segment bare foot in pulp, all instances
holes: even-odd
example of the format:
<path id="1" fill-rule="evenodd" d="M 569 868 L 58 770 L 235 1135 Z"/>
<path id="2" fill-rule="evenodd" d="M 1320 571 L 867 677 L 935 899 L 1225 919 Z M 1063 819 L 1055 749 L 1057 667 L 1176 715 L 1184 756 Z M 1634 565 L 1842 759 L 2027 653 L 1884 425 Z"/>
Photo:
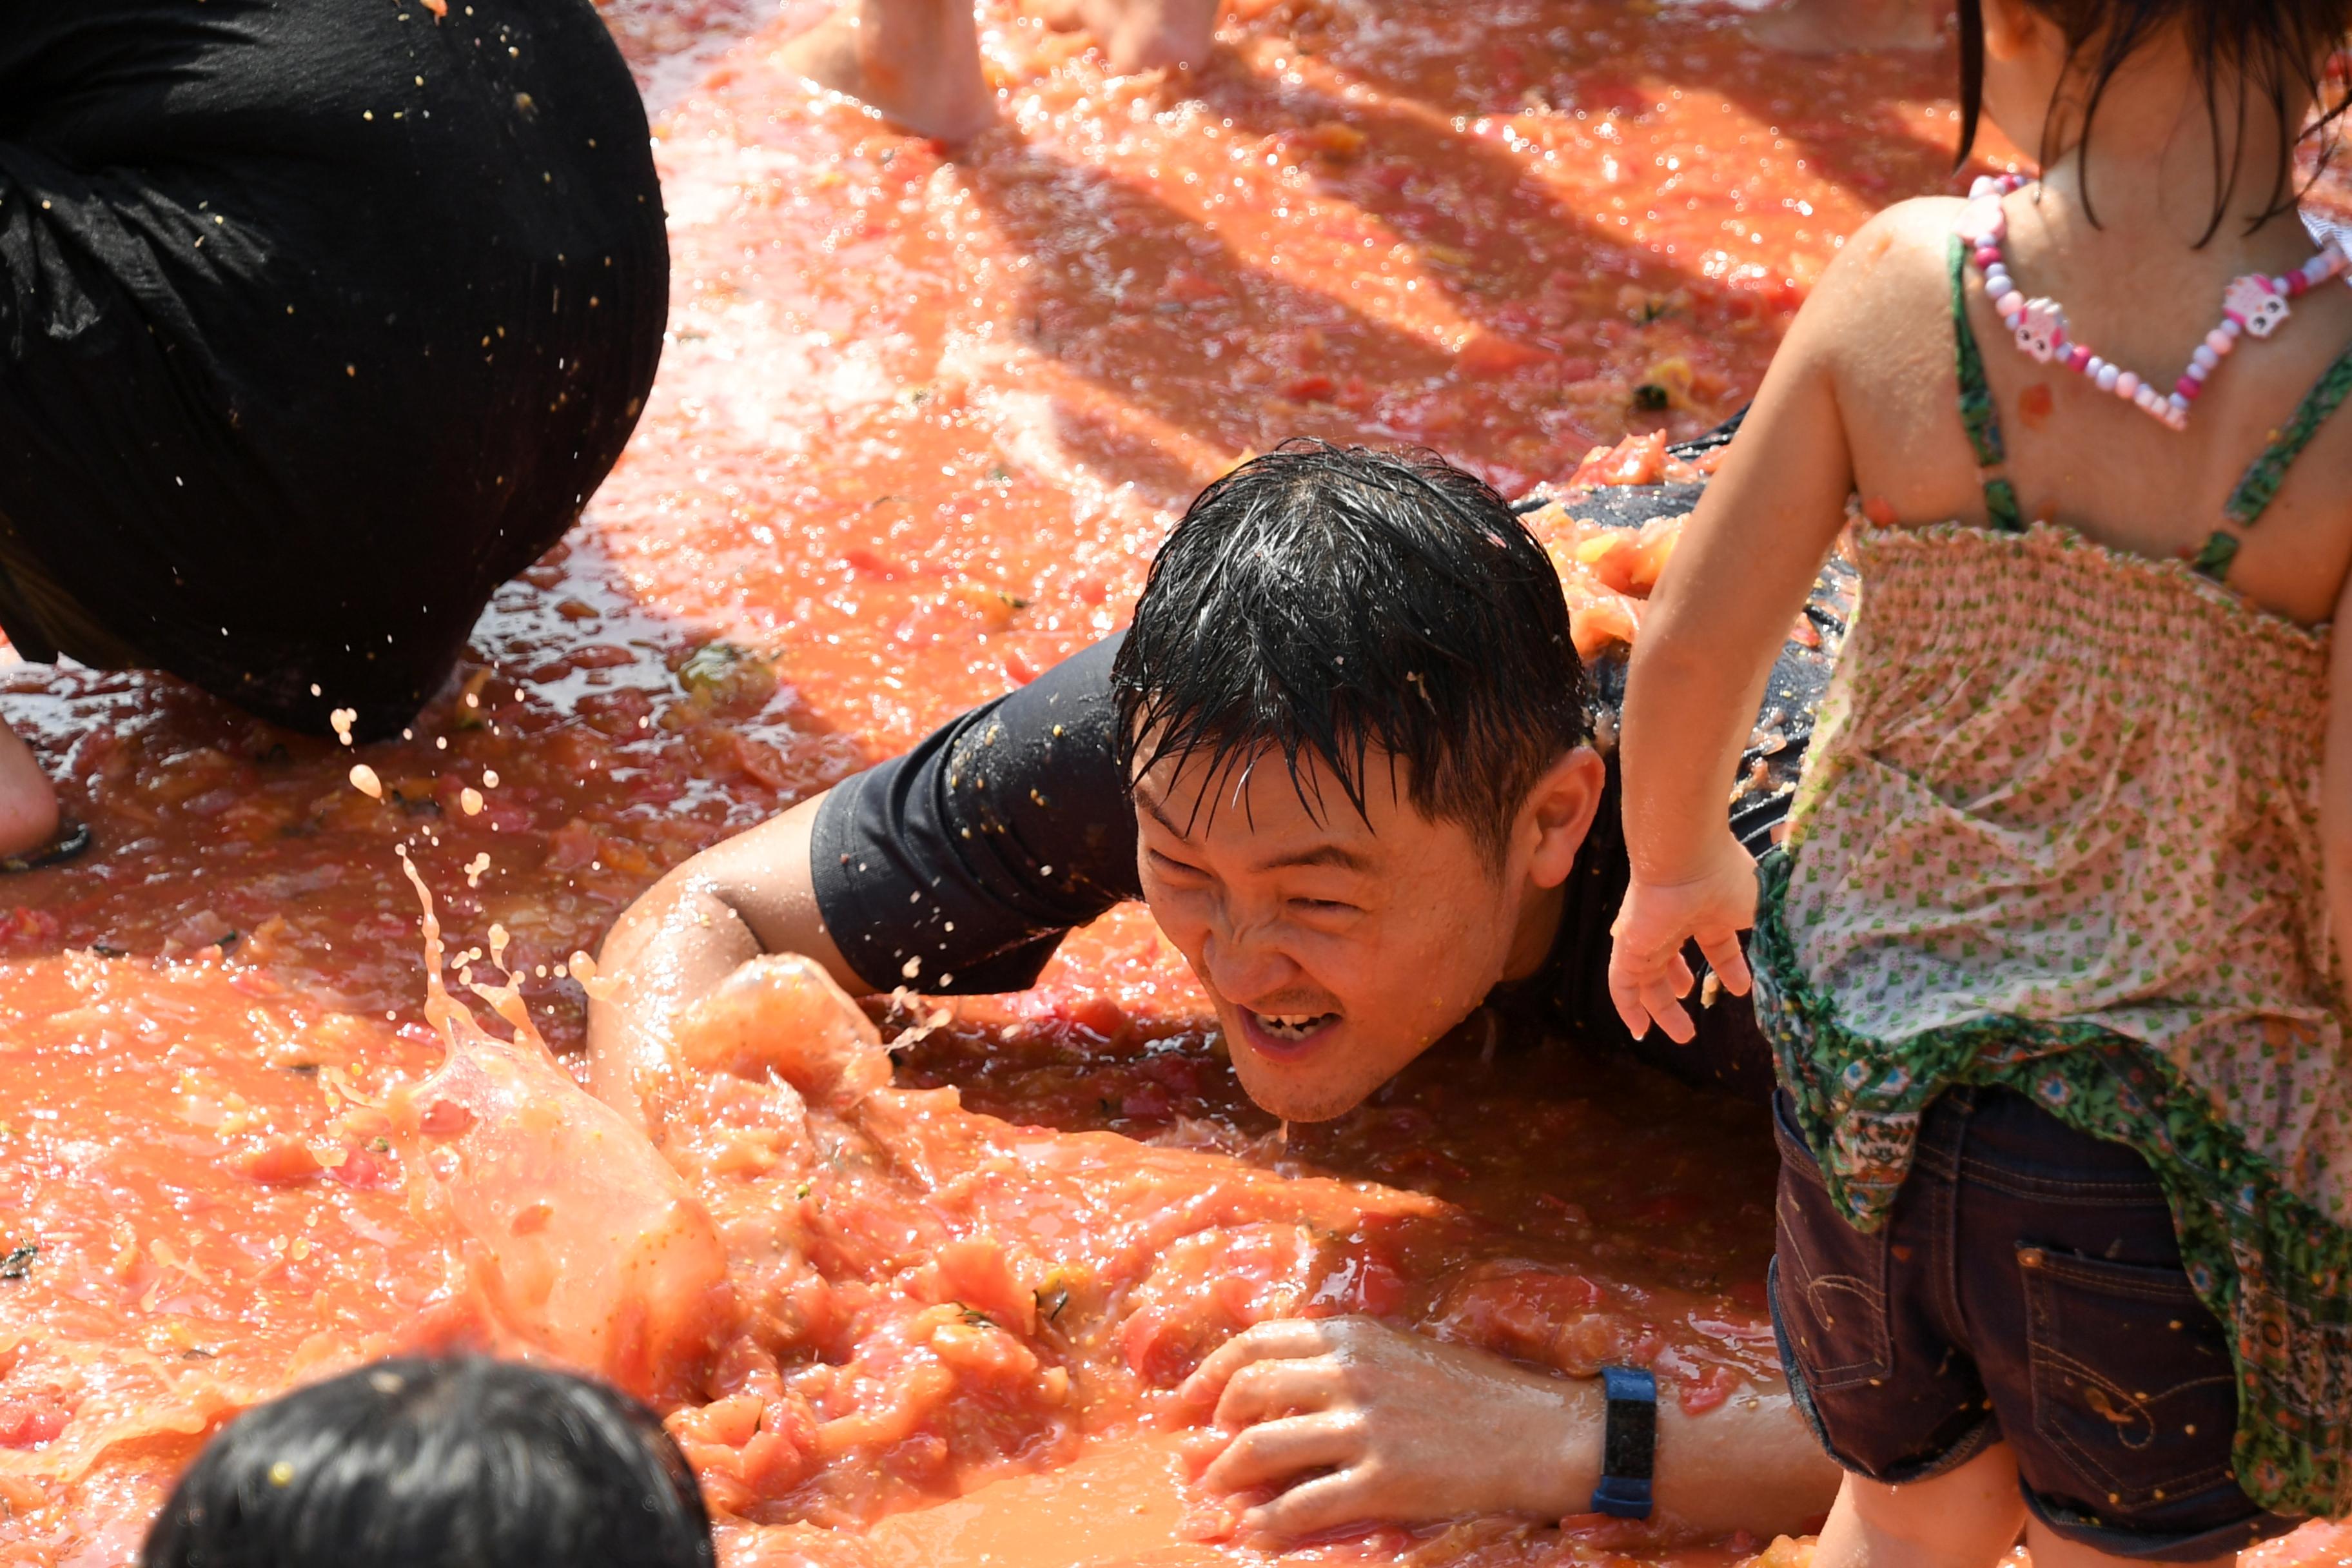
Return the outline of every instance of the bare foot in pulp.
<path id="1" fill-rule="evenodd" d="M 5 726 L 0 726 L 0 856 L 26 855 L 48 844 L 57 837 L 60 817 L 55 791 L 26 743 Z"/>
<path id="2" fill-rule="evenodd" d="M 1946 7 L 1934 0 L 1788 0 L 1787 4 L 1756 17 L 1749 25 L 1750 35 L 1762 45 L 1790 53 L 1823 55 L 1857 51 L 1931 49 L 1941 46 Z"/>
<path id="3" fill-rule="evenodd" d="M 1102 47 L 1115 72 L 1125 74 L 1163 68 L 1196 68 L 1205 63 L 1211 54 L 1221 0 L 1038 0 L 1033 9 L 1051 26 L 1064 29 L 1085 28 Z"/>
<path id="4" fill-rule="evenodd" d="M 994 97 L 983 76 L 971 0 L 845 0 L 831 16 L 785 45 L 782 58 L 785 66 L 824 87 L 857 98 L 908 131 L 951 142 L 967 140 L 996 124 Z"/>

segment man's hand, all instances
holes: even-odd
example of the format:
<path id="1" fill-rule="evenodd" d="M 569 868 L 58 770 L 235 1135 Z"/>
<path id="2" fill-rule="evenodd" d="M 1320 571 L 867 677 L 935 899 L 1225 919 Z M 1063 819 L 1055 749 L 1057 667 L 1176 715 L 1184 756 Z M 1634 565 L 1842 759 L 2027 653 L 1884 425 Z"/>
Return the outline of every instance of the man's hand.
<path id="1" fill-rule="evenodd" d="M 1492 1353 L 1440 1342 L 1363 1318 L 1274 1321 L 1245 1331 L 1211 1354 L 1180 1391 L 1188 1401 L 1214 1406 L 1216 1423 L 1238 1433 L 1203 1476 L 1204 1485 L 1229 1493 L 1269 1489 L 1277 1494 L 1242 1516 L 1244 1533 L 1292 1539 L 1358 1521 L 1416 1521 L 1480 1511 L 1521 1511 L 1556 1518 L 1583 1510 L 1597 1476 L 1603 1411 L 1596 1385 L 1521 1368 Z"/>
<path id="2" fill-rule="evenodd" d="M 1644 1037 L 1654 1021 L 1676 1043 L 1689 1043 L 1696 1029 L 1679 1000 L 1690 993 L 1694 977 L 1683 947 L 1695 939 L 1724 986 L 1736 994 L 1747 994 L 1752 982 L 1738 935 L 1753 925 L 1758 893 L 1755 860 L 1726 829 L 1717 835 L 1689 878 L 1668 884 L 1643 880 L 1637 869 L 1612 923 L 1609 985 L 1612 1000 L 1634 1037 Z"/>
<path id="3" fill-rule="evenodd" d="M 742 965 L 763 953 L 797 953 L 811 959 L 854 994 L 872 988 L 850 968 L 827 933 L 815 899 L 808 858 L 810 832 L 826 796 L 821 794 L 763 824 L 709 847 L 673 869 L 626 910 L 603 942 L 597 962 L 611 988 L 589 1002 L 587 1029 L 590 1090 L 643 1128 L 653 1110 L 645 1098 L 646 1085 L 662 1079 L 669 1068 L 669 1022 L 709 995 Z"/>

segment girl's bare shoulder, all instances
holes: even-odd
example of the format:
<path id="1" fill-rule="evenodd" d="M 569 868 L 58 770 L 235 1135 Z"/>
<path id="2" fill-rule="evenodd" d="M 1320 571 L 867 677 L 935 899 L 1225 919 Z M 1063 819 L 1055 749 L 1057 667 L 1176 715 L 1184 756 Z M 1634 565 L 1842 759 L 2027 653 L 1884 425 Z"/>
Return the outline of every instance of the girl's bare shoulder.
<path id="1" fill-rule="evenodd" d="M 1922 198 L 1898 204 L 1878 214 L 1850 237 L 1814 289 L 1801 328 L 1802 358 L 1834 379 L 1843 395 L 1869 399 L 1921 380 L 1923 374 L 1950 363 L 1952 292 L 1948 246 L 1962 204 L 1950 198 Z"/>
<path id="2" fill-rule="evenodd" d="M 1949 295 L 1948 247 L 1963 204 L 1955 198 L 1929 197 L 1901 202 L 1878 213 L 1847 239 L 1817 287 L 1816 294 L 1833 308 L 1872 311 L 1902 307 L 1930 298 L 1948 306 Z"/>

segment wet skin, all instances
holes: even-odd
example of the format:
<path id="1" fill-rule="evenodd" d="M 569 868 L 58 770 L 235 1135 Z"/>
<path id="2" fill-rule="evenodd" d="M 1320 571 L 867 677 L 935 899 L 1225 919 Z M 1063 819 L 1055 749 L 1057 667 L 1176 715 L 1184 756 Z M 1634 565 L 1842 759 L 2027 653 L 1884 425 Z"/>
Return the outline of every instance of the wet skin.
<path id="1" fill-rule="evenodd" d="M 1432 820 L 1412 803 L 1403 769 L 1371 752 L 1360 813 L 1319 758 L 1301 758 L 1296 784 L 1280 759 L 1247 759 L 1215 772 L 1171 758 L 1137 782 L 1139 875 L 1150 911 L 1214 1002 L 1242 1085 L 1255 1101 L 1286 1121 L 1326 1121 L 1352 1108 L 1469 1015 L 1496 984 L 1535 973 L 1557 932 L 1564 884 L 1601 797 L 1605 769 L 1598 754 L 1582 746 L 1562 754 L 1533 785 L 1493 856 L 1462 823 Z M 853 991 L 870 991 L 827 933 L 808 876 L 809 833 L 826 796 L 819 795 L 757 828 L 709 848 L 666 876 L 618 920 L 602 948 L 607 969 L 631 982 L 614 1000 L 590 1009 L 591 1079 L 606 1100 L 621 1103 L 627 1063 L 657 1052 L 667 1021 L 761 952 L 803 952 Z"/>
<path id="2" fill-rule="evenodd" d="M 1278 753 L 1214 768 L 1172 758 L 1136 783 L 1139 874 L 1151 913 L 1214 1004 L 1240 1083 L 1254 1101 L 1287 1121 L 1327 1121 L 1353 1109 L 1472 1013 L 1494 984 L 1537 972 L 1559 925 L 1564 884 L 1600 801 L 1605 768 L 1582 746 L 1562 754 L 1536 782 L 1493 854 L 1462 823 L 1432 820 L 1412 803 L 1404 770 L 1372 753 L 1360 812 L 1320 760 L 1303 757 L 1295 781 Z M 1483 1351 L 1441 1346 L 1368 1317 L 1264 1322 L 1233 1336 L 1186 1384 L 1184 1398 L 1234 1434 L 1207 1482 L 1265 1497 L 1241 1520 L 1250 1533 L 1289 1538 L 1366 1519 L 1422 1520 L 1477 1505 L 1557 1518 L 1583 1510 L 1598 1472 L 1601 1410 L 1591 1379 L 1559 1380 Z M 667 1021 L 761 952 L 804 952 L 852 989 L 866 989 L 824 930 L 808 879 L 809 833 L 823 796 L 680 866 L 622 917 L 603 950 L 607 973 L 626 982 L 589 1015 L 592 1080 L 608 1101 L 663 1045 Z M 1659 1517 L 1700 1534 L 1769 1524 L 1791 1530 L 1826 1508 L 1837 1474 L 1799 1427 L 1784 1390 L 1770 1387 L 1699 1416 L 1661 1405 Z"/>
<path id="3" fill-rule="evenodd" d="M 1295 779 L 1279 754 L 1258 753 L 1216 771 L 1184 757 L 1163 762 L 1137 782 L 1139 876 L 1152 914 L 1213 1001 L 1242 1085 L 1255 1101 L 1286 1121 L 1322 1121 L 1350 1110 L 1472 1013 L 1495 984 L 1536 972 L 1559 926 L 1563 884 L 1600 799 L 1603 765 L 1592 751 L 1579 747 L 1553 763 L 1516 815 L 1498 858 L 1461 822 L 1432 820 L 1412 803 L 1402 767 L 1371 756 L 1360 812 L 1322 759 L 1301 757 Z"/>

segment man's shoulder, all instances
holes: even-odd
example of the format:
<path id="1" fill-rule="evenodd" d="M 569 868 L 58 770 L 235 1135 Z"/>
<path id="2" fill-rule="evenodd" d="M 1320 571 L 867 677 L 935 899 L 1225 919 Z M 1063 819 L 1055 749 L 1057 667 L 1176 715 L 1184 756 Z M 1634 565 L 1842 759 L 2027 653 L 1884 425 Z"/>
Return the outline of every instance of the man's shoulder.
<path id="1" fill-rule="evenodd" d="M 1118 768 L 1109 668 L 1118 648 L 1116 639 L 1084 649 L 1027 684 L 950 721 L 911 750 L 835 786 L 812 829 L 810 873 L 819 905 L 844 952 L 863 974 L 896 977 L 909 958 L 920 958 L 927 984 L 941 992 L 1013 990 L 1029 984 L 1064 931 L 1139 893 L 1135 863 L 1135 824 Z"/>

